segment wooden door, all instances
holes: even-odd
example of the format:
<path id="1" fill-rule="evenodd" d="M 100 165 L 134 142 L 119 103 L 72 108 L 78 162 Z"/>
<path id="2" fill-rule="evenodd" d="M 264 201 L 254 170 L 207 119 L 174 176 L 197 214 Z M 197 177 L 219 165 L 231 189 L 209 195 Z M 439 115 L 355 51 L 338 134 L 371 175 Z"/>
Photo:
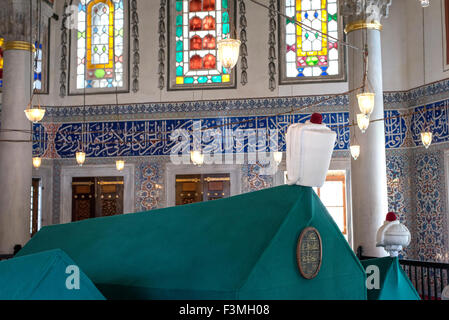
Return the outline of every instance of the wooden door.
<path id="1" fill-rule="evenodd" d="M 201 175 L 176 175 L 176 205 L 181 205 L 193 203 L 202 201 L 202 186 Z"/>
<path id="2" fill-rule="evenodd" d="M 203 181 L 204 194 L 203 201 L 207 201 L 220 199 L 225 198 L 230 196 L 230 179 L 229 174 L 210 174 L 204 176 Z"/>
<path id="3" fill-rule="evenodd" d="M 124 184 L 123 177 L 102 177 L 100 178 L 96 178 L 97 201 L 96 202 L 96 217 L 111 216 L 121 214 L 123 214 L 123 202 Z"/>
<path id="4" fill-rule="evenodd" d="M 34 178 L 32 179 L 31 200 L 32 198 L 31 207 L 31 237 L 38 232 L 38 228 L 39 222 L 38 223 L 39 215 L 39 200 L 40 194 L 39 196 L 40 179 L 36 179 Z"/>
<path id="5" fill-rule="evenodd" d="M 73 178 L 72 183 L 72 221 L 79 221 L 95 217 L 95 178 Z"/>

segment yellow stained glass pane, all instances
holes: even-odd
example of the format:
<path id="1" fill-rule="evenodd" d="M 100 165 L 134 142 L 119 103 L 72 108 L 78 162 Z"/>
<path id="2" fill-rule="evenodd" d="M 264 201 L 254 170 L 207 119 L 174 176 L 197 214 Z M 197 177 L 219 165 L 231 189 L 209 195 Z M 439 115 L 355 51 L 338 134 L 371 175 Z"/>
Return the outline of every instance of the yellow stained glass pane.
<path id="1" fill-rule="evenodd" d="M 176 77 L 176 84 L 184 84 L 184 78 L 182 77 Z"/>
<path id="2" fill-rule="evenodd" d="M 228 74 L 226 74 L 222 76 L 222 81 L 225 82 L 230 82 L 230 75 Z"/>
<path id="3" fill-rule="evenodd" d="M 321 3 L 321 8 L 324 9 L 326 8 L 326 0 L 322 0 Z"/>
<path id="4" fill-rule="evenodd" d="M 96 0 L 89 2 L 87 9 L 87 47 L 86 45 L 87 51 L 87 67 L 90 69 L 113 68 L 113 64 L 114 50 L 113 51 L 114 43 L 114 6 L 112 2 L 113 1 Z M 92 12 L 93 6 L 100 2 L 102 2 L 108 5 L 109 9 L 109 43 L 108 48 L 109 46 L 108 54 L 109 58 L 109 62 L 107 65 L 101 64 L 103 65 L 92 64 L 92 54 L 91 50 L 92 44 L 91 40 L 92 34 Z"/>
<path id="5" fill-rule="evenodd" d="M 3 69 L 3 59 L 4 58 L 0 57 L 0 69 Z M 4 39 L 2 38 L 0 38 L 0 47 L 2 47 L 4 43 Z"/>
<path id="6" fill-rule="evenodd" d="M 296 0 L 296 7 L 299 12 L 301 9 L 301 4 L 302 0 Z"/>

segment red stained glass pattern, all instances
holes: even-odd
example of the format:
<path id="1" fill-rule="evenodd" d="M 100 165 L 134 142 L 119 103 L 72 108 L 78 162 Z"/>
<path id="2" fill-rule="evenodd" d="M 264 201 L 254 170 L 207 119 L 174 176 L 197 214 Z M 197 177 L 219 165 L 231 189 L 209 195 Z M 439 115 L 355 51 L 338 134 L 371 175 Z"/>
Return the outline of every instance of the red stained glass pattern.
<path id="1" fill-rule="evenodd" d="M 191 70 L 195 70 L 202 69 L 203 60 L 199 55 L 195 55 L 190 58 L 190 68 Z M 207 57 L 206 55 L 205 59 Z"/>
<path id="2" fill-rule="evenodd" d="M 201 30 L 202 25 L 202 21 L 199 17 L 195 16 L 190 20 L 190 31 L 196 31 Z"/>
<path id="3" fill-rule="evenodd" d="M 206 35 L 203 40 L 203 49 L 215 49 L 216 47 L 216 42 L 215 37 L 209 34 L 210 35 Z"/>
<path id="4" fill-rule="evenodd" d="M 206 11 L 211 11 L 215 10 L 215 0 L 203 0 L 203 10 Z"/>
<path id="5" fill-rule="evenodd" d="M 190 39 L 190 50 L 201 50 L 202 48 L 202 41 L 200 37 L 196 35 Z"/>
<path id="6" fill-rule="evenodd" d="M 211 54 L 207 54 L 204 58 L 204 69 L 215 69 L 216 67 L 216 58 L 215 56 Z"/>
<path id="7" fill-rule="evenodd" d="M 216 27 L 215 20 L 212 16 L 211 16 L 206 16 L 203 20 L 203 30 L 215 30 L 215 25 Z"/>
<path id="8" fill-rule="evenodd" d="M 194 12 L 201 11 L 202 3 L 201 5 L 201 0 L 191 0 L 189 4 L 189 10 L 190 12 Z"/>

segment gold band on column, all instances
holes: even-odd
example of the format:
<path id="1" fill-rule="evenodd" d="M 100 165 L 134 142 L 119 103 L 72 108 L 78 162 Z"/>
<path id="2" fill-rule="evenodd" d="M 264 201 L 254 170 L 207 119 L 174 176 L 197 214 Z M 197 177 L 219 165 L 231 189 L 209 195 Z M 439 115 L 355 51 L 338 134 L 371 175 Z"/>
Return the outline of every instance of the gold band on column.
<path id="1" fill-rule="evenodd" d="M 357 20 L 359 21 L 354 21 L 347 24 L 344 30 L 346 34 L 352 31 L 363 29 L 369 29 L 382 31 L 382 25 L 377 21 L 368 22 L 363 20 Z"/>
<path id="2" fill-rule="evenodd" d="M 22 41 L 8 41 L 4 43 L 3 49 L 4 51 L 9 50 L 21 50 L 35 52 L 35 46 L 32 44 L 28 42 Z"/>

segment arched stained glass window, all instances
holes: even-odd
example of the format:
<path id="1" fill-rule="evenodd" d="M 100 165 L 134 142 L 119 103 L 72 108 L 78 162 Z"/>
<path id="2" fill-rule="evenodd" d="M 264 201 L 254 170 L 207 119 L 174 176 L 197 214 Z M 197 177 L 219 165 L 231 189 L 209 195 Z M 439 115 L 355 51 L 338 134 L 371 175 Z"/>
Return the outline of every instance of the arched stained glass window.
<path id="1" fill-rule="evenodd" d="M 80 0 L 78 4 L 77 25 L 76 31 L 73 35 L 76 40 L 76 47 L 71 49 L 71 53 L 75 53 L 76 59 L 71 58 L 71 67 L 76 69 L 76 79 L 71 79 L 75 81 L 76 86 L 70 85 L 71 93 L 83 93 L 85 84 L 88 91 L 115 91 L 116 87 L 125 91 L 128 90 L 128 38 L 129 33 L 127 12 L 128 6 L 128 0 Z"/>
<path id="2" fill-rule="evenodd" d="M 36 51 L 34 53 L 34 84 L 33 88 L 38 92 L 42 90 L 44 82 L 43 81 L 43 48 L 42 44 L 36 41 L 35 43 L 35 47 Z"/>
<path id="3" fill-rule="evenodd" d="M 345 79 L 344 47 L 340 47 L 336 39 L 343 39 L 342 20 L 338 13 L 338 0 L 284 0 L 281 4 L 281 10 L 284 14 L 300 22 L 305 26 L 299 26 L 292 20 L 284 17 L 280 18 L 280 70 L 280 84 L 304 82 L 325 81 L 341 81 Z"/>
<path id="4" fill-rule="evenodd" d="M 221 88 L 226 87 L 235 87 L 235 69 L 229 73 L 223 68 L 217 54 L 217 41 L 224 38 L 234 37 L 234 0 L 172 0 L 170 8 L 170 34 L 169 89 Z"/>
<path id="5" fill-rule="evenodd" d="M 4 39 L 2 38 L 0 38 L 0 88 L 4 87 L 3 86 L 3 66 L 4 62 L 3 57 L 3 50 L 2 48 L 4 43 Z"/>

